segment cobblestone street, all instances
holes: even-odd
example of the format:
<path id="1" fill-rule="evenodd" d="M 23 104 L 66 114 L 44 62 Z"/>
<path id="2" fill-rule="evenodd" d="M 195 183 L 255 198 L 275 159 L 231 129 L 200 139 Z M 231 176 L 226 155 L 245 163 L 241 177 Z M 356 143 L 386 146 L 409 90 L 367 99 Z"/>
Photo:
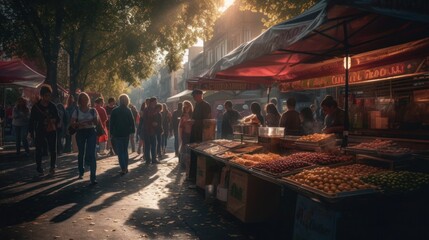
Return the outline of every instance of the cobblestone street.
<path id="1" fill-rule="evenodd" d="M 47 175 L 40 177 L 36 175 L 35 164 L 31 158 L 17 157 L 6 151 L 1 152 L 1 172 L 0 201 L 2 214 L 0 228 L 0 239 L 136 239 L 140 238 L 163 239 L 256 239 L 270 236 L 271 229 L 276 229 L 275 224 L 244 224 L 227 212 L 224 203 L 210 198 L 206 199 L 202 190 L 188 189 L 184 172 L 177 164 L 178 160 L 170 150 L 159 164 L 146 165 L 135 152 L 130 155 L 130 173 L 120 176 L 118 162 L 116 156 L 97 159 L 97 179 L 99 184 L 93 186 L 89 184 L 89 172 L 85 172 L 83 180 L 78 180 L 76 154 L 61 155 L 58 160 L 58 169 L 54 176 Z M 46 159 L 44 159 L 45 168 L 48 164 Z"/>

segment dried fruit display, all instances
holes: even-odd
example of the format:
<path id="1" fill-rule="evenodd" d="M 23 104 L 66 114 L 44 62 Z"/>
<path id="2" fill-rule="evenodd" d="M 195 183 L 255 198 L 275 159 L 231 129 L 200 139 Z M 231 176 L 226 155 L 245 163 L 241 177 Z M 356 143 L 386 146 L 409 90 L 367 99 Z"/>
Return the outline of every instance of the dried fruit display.
<path id="1" fill-rule="evenodd" d="M 257 154 L 243 154 L 241 157 L 245 159 L 257 162 L 267 162 L 277 160 L 282 158 L 283 157 L 278 154 L 272 153 L 261 153 Z"/>
<path id="2" fill-rule="evenodd" d="M 411 153 L 411 151 L 409 148 L 401 147 L 389 147 L 387 148 L 383 148 L 378 150 L 377 152 L 381 155 L 391 156 L 396 157 L 403 156 L 407 154 Z"/>
<path id="3" fill-rule="evenodd" d="M 336 155 L 327 153 L 315 152 L 298 152 L 300 153 L 295 153 L 285 157 L 288 159 L 293 160 L 299 160 L 319 165 L 326 165 L 344 162 L 350 161 L 352 160 L 352 156 L 340 155 Z"/>
<path id="4" fill-rule="evenodd" d="M 219 154 L 215 155 L 220 158 L 227 159 L 232 158 L 238 156 L 237 154 L 229 151 L 226 151 L 226 152 Z"/>
<path id="5" fill-rule="evenodd" d="M 254 166 L 255 169 L 257 169 L 269 172 L 275 174 L 280 174 L 285 173 L 296 170 L 297 169 L 305 167 L 312 166 L 313 164 L 299 160 L 295 159 L 296 160 L 288 159 L 279 159 L 281 160 L 269 161 L 271 162 L 260 163 Z"/>
<path id="6" fill-rule="evenodd" d="M 405 171 L 401 171 L 395 172 L 389 171 L 367 176 L 361 178 L 364 182 L 376 185 L 380 187 L 387 192 L 409 192 L 421 189 L 429 186 L 429 174 L 413 172 Z"/>
<path id="7" fill-rule="evenodd" d="M 331 134 L 318 133 L 314 133 L 314 134 L 302 136 L 297 139 L 297 141 L 313 142 L 317 142 L 333 137 L 333 135 Z"/>
<path id="8" fill-rule="evenodd" d="M 363 182 L 356 174 L 350 173 L 346 173 L 335 168 L 323 167 L 319 167 L 309 170 L 304 170 L 300 173 L 287 177 L 286 179 L 293 181 L 302 185 L 316 189 L 325 193 L 329 195 L 333 195 L 344 192 L 348 192 L 360 190 L 370 189 L 374 189 L 373 185 Z"/>
<path id="9" fill-rule="evenodd" d="M 262 163 L 274 161 L 282 158 L 280 155 L 272 153 L 261 153 L 257 154 L 243 154 L 234 158 L 230 161 L 247 167 L 252 167 L 259 163 Z"/>
<path id="10" fill-rule="evenodd" d="M 394 142 L 390 140 L 375 139 L 372 141 L 368 142 L 364 142 L 356 145 L 351 148 L 370 150 L 376 150 L 384 148 L 389 148 L 394 147 Z"/>
<path id="11" fill-rule="evenodd" d="M 254 166 L 259 163 L 254 161 L 249 160 L 239 157 L 235 157 L 230 161 L 233 163 L 235 163 L 243 166 L 249 168 Z"/>

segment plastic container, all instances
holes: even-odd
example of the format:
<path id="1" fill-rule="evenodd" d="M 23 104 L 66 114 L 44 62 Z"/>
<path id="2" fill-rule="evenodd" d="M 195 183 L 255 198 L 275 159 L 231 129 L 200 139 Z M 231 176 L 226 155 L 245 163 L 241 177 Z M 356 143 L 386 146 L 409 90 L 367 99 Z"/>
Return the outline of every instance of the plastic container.
<path id="1" fill-rule="evenodd" d="M 284 135 L 284 127 L 259 127 L 258 131 L 259 135 L 259 136 L 268 137 L 283 137 Z"/>

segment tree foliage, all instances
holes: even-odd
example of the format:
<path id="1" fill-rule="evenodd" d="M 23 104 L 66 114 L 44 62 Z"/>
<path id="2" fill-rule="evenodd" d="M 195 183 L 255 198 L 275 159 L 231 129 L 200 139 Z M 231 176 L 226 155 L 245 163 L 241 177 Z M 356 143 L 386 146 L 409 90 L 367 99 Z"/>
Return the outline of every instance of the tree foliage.
<path id="1" fill-rule="evenodd" d="M 318 0 L 286 0 L 282 1 L 276 0 L 266 0 L 262 1 L 258 0 L 240 0 L 240 6 L 242 10 L 248 10 L 262 13 L 267 17 L 263 20 L 264 26 L 268 27 L 289 19 L 300 14 L 315 4 Z"/>
<path id="2" fill-rule="evenodd" d="M 39 56 L 43 57 L 47 70 L 47 79 L 52 85 L 56 85 L 58 54 L 60 46 L 70 55 L 70 85 L 71 89 L 99 86 L 98 82 L 112 85 L 116 80 L 124 81 L 131 85 L 136 85 L 142 79 L 146 79 L 151 75 L 159 54 L 164 54 L 166 63 L 172 71 L 179 68 L 184 51 L 195 43 L 198 37 L 206 39 L 210 36 L 212 27 L 218 15 L 217 10 L 223 0 L 151 0 L 147 1 L 135 0 L 76 0 L 72 1 L 60 0 L 0 0 L 0 15 L 2 36 L 1 41 L 5 50 L 12 55 L 35 57 Z"/>
<path id="3" fill-rule="evenodd" d="M 61 67 L 68 64 L 69 75 L 69 86 L 72 93 L 77 88 L 95 91 L 107 91 L 103 94 L 112 93 L 110 86 L 121 91 L 128 85 L 136 86 L 141 80 L 149 78 L 154 72 L 159 56 L 163 56 L 164 63 L 172 72 L 180 67 L 184 51 L 195 43 L 198 37 L 207 40 L 211 37 L 214 24 L 220 13 L 216 10 L 223 4 L 223 0 L 120 0 L 14 0 L 0 0 L 1 41 L 3 49 L 9 54 L 31 58 L 42 58 L 47 69 L 47 82 L 52 84 L 55 92 L 58 74 L 58 61 Z M 241 0 L 242 9 L 263 12 L 267 17 L 264 23 L 268 26 L 287 19 L 300 13 L 312 5 L 315 0 L 290 0 L 286 1 L 270 0 L 265 1 L 249 0 Z M 59 58 L 60 47 L 67 53 L 70 59 L 64 64 L 63 58 Z M 60 75 L 65 75 L 63 70 Z"/>

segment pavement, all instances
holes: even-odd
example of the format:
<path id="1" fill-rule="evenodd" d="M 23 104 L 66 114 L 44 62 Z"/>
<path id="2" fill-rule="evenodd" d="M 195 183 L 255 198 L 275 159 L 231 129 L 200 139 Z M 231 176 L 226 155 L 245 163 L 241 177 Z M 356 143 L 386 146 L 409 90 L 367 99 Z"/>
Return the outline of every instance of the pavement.
<path id="1" fill-rule="evenodd" d="M 77 161 L 77 154 L 66 154 L 59 156 L 55 175 L 38 176 L 35 170 L 34 149 L 30 157 L 16 156 L 13 150 L 6 147 L 0 151 L 0 239 L 171 239 L 268 239 L 280 238 L 278 230 L 281 226 L 276 222 L 244 224 L 226 211 L 225 203 L 206 196 L 202 190 L 188 189 L 189 184 L 185 179 L 184 170 L 180 167 L 172 149 L 173 141 L 170 138 L 166 154 L 159 164 L 145 164 L 137 153 L 130 153 L 129 173 L 123 176 L 119 174 L 120 168 L 116 156 L 97 159 L 97 185 L 90 185 L 88 168 L 82 180 L 78 180 Z M 46 171 L 50 163 L 46 157 L 43 161 Z"/>

